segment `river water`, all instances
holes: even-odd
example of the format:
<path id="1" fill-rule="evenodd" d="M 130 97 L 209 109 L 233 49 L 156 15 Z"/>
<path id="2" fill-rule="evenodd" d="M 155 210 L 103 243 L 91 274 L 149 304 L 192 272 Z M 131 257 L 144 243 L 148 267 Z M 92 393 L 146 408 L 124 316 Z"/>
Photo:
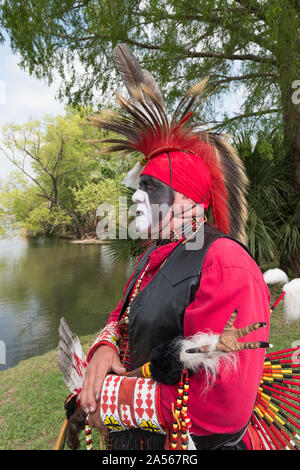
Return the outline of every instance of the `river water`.
<path id="1" fill-rule="evenodd" d="M 39 239 L 30 240 L 17 237 L 12 240 L 0 240 L 0 372 L 15 365 L 20 361 L 46 352 L 57 347 L 58 341 L 58 329 L 60 318 L 64 316 L 70 327 L 78 336 L 95 333 L 102 328 L 110 312 L 121 298 L 125 283 L 130 274 L 130 266 L 126 263 L 113 261 L 107 245 L 72 244 L 64 240 Z"/>

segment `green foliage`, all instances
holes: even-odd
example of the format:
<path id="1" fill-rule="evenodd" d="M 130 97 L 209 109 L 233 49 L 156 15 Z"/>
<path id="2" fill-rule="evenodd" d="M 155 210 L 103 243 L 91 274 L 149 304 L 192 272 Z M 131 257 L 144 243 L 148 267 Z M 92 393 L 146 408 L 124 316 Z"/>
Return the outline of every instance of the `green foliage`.
<path id="1" fill-rule="evenodd" d="M 0 206 L 1 236 L 8 236 L 8 227 L 25 229 L 28 235 L 35 236 L 42 234 L 55 235 L 63 235 L 72 237 L 95 236 L 97 220 L 96 211 L 99 204 L 107 201 L 116 204 L 120 179 L 126 168 L 126 161 L 109 155 L 100 158 L 99 148 L 86 142 L 90 139 L 99 138 L 99 133 L 88 123 L 87 116 L 92 110 L 82 108 L 78 110 L 67 108 L 65 116 L 45 116 L 43 121 L 30 121 L 23 125 L 6 124 L 3 129 L 3 141 L 0 151 L 18 168 L 7 181 L 0 186 Z"/>
<path id="2" fill-rule="evenodd" d="M 77 211 L 85 221 L 86 227 L 92 227 L 95 232 L 96 226 L 98 220 L 97 213 L 97 209 L 100 204 L 111 204 L 117 207 L 120 194 L 120 179 L 114 180 L 106 178 L 98 183 L 88 183 L 82 188 L 74 188 L 73 191 L 75 206 Z"/>
<path id="3" fill-rule="evenodd" d="M 112 49 L 117 43 L 125 42 L 132 47 L 146 68 L 152 71 L 166 88 L 169 101 L 173 103 L 191 83 L 209 73 L 218 92 L 226 92 L 245 83 L 245 91 L 249 96 L 244 108 L 248 113 L 262 109 L 269 109 L 280 102 L 280 88 L 282 84 L 279 75 L 290 76 L 286 86 L 290 87 L 291 79 L 296 79 L 299 68 L 299 49 L 298 45 L 299 13 L 296 2 L 280 0 L 255 1 L 209 0 L 148 0 L 144 1 L 114 0 L 90 0 L 85 2 L 37 0 L 33 2 L 22 2 L 18 0 L 5 0 L 1 8 L 1 22 L 10 38 L 13 49 L 22 55 L 21 65 L 39 78 L 46 78 L 50 83 L 58 72 L 62 80 L 61 96 L 67 96 L 73 104 L 99 102 L 99 89 L 107 93 L 115 83 L 116 77 L 113 72 Z"/>
<path id="4" fill-rule="evenodd" d="M 18 172 L 14 170 L 10 175 L 7 181 L 3 182 L 0 182 L 0 236 L 4 238 L 12 236 L 22 227 L 22 222 L 31 210 L 36 206 L 34 192 L 30 188 L 24 177 Z"/>
<path id="5" fill-rule="evenodd" d="M 251 142 L 249 134 L 243 134 L 234 140 L 238 151 L 244 162 L 250 182 L 248 197 L 249 209 L 248 234 L 248 241 L 250 250 L 260 265 L 268 264 L 275 261 L 279 265 L 299 255 L 300 245 L 300 234 L 297 216 L 298 207 L 296 194 L 290 179 L 288 169 L 284 159 L 285 155 L 282 134 L 278 133 L 271 136 L 260 135 L 255 144 Z"/>
<path id="6" fill-rule="evenodd" d="M 42 203 L 39 207 L 34 208 L 33 210 L 29 212 L 23 223 L 23 227 L 26 231 L 27 235 L 36 236 L 45 233 L 51 234 L 55 228 L 70 224 L 71 224 L 72 220 L 67 214 L 62 211 L 60 211 L 55 208 L 51 210 L 46 203 Z"/>
<path id="7" fill-rule="evenodd" d="M 143 67 L 149 70 L 159 82 L 170 110 L 175 107 L 183 92 L 196 82 L 209 75 L 209 91 L 214 92 L 203 105 L 203 116 L 213 129 L 237 134 L 243 128 L 255 135 L 262 131 L 283 129 L 286 149 L 285 157 L 290 169 L 294 187 L 299 191 L 300 146 L 298 136 L 300 132 L 300 118 L 299 107 L 292 102 L 293 85 L 299 79 L 300 61 L 300 25 L 299 2 L 294 0 L 173 0 L 104 0 L 72 1 L 38 0 L 27 2 L 19 0 L 4 0 L 0 6 L 0 21 L 10 40 L 13 51 L 21 55 L 20 65 L 31 74 L 50 83 L 58 75 L 61 79 L 60 97 L 66 97 L 71 105 L 91 105 L 95 108 L 112 103 L 113 91 L 120 86 L 120 78 L 115 71 L 112 55 L 113 48 L 119 43 L 126 43 L 133 51 Z M 228 112 L 228 97 L 235 97 L 240 101 Z M 200 121 L 201 116 L 193 116 Z"/>
<path id="8" fill-rule="evenodd" d="M 119 196 L 119 186 L 120 182 L 116 180 L 107 179 L 98 183 L 87 183 L 83 188 L 79 189 L 73 189 L 73 192 L 77 209 L 80 214 L 84 215 L 90 213 L 95 213 L 98 205 L 109 201 L 113 204 L 116 204 Z"/>

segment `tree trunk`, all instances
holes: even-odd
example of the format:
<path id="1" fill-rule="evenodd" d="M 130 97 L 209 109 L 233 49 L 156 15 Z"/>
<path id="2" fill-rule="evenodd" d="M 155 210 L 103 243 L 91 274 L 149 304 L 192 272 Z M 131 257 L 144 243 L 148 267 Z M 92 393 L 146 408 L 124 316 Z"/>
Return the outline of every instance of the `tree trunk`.
<path id="1" fill-rule="evenodd" d="M 81 239 L 85 238 L 85 233 L 81 223 L 77 215 L 64 206 L 59 199 L 56 198 L 55 203 L 56 201 L 57 206 L 63 210 L 71 217 L 75 224 L 78 237 Z"/>
<path id="2" fill-rule="evenodd" d="M 293 185 L 295 192 L 290 195 L 289 201 L 290 213 L 286 213 L 286 218 L 292 217 L 296 209 L 298 195 L 300 194 L 300 105 L 299 101 L 300 95 L 299 91 L 300 49 L 299 26 L 299 19 L 298 12 L 294 4 L 290 2 L 286 2 L 277 19 L 277 31 L 276 52 L 279 76 L 280 76 L 279 83 L 281 94 L 281 100 L 284 136 L 284 144 L 286 151 L 286 162 L 288 166 L 288 175 Z M 292 259 L 284 259 L 284 252 L 282 257 L 286 266 L 292 270 L 294 275 L 298 276 L 300 269 L 300 252 L 293 254 Z"/>
<path id="3" fill-rule="evenodd" d="M 281 103 L 283 111 L 283 121 L 285 145 L 287 153 L 287 160 L 289 164 L 290 173 L 296 193 L 300 193 L 300 105 L 299 101 L 300 93 L 294 88 L 295 84 L 299 90 L 300 50 L 299 25 L 298 12 L 294 5 L 287 1 L 286 4 L 278 16 L 276 50 L 277 62 L 279 67 L 278 71 L 280 76 L 279 83 L 281 94 Z"/>
<path id="4" fill-rule="evenodd" d="M 296 193 L 299 194 L 300 192 L 300 106 L 292 103 L 286 103 L 283 115 L 284 135 L 285 143 L 285 147 L 287 151 L 287 160 L 289 163 L 290 175 L 293 181 L 294 188 Z M 285 98 L 291 101 L 291 96 Z"/>
<path id="5" fill-rule="evenodd" d="M 79 238 L 81 239 L 85 238 L 85 233 L 80 222 L 78 218 L 75 214 L 70 214 L 72 218 L 73 219 L 76 226 L 77 233 Z"/>
<path id="6" fill-rule="evenodd" d="M 296 195 L 300 195 L 300 105 L 296 105 L 288 102 L 283 114 L 284 136 L 287 153 L 286 157 L 289 165 L 289 169 L 288 172 L 294 187 Z M 287 267 L 291 269 L 295 277 L 299 277 L 300 273 L 300 251 L 294 254 L 291 259 L 285 261 Z M 292 210 L 296 210 L 297 199 L 294 194 L 290 194 L 290 201 Z M 286 217 L 292 216 L 293 213 L 289 214 L 286 214 Z"/>

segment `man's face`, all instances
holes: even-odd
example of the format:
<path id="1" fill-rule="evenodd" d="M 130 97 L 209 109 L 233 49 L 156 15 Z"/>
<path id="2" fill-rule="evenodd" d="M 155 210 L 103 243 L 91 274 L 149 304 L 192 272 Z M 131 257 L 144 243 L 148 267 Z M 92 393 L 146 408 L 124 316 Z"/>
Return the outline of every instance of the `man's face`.
<path id="1" fill-rule="evenodd" d="M 157 179 L 151 176 L 146 175 L 142 175 L 140 178 L 139 189 L 147 193 L 149 198 L 150 203 L 151 205 L 158 204 L 156 205 L 166 204 L 170 207 L 173 203 L 173 192 L 170 187 L 163 183 Z"/>
<path id="2" fill-rule="evenodd" d="M 170 187 L 151 176 L 143 175 L 140 178 L 139 190 L 135 192 L 132 198 L 133 202 L 137 204 L 136 213 L 136 230 L 142 233 L 147 231 L 150 227 L 156 231 L 158 228 L 160 223 L 168 213 L 174 201 L 174 194 Z"/>

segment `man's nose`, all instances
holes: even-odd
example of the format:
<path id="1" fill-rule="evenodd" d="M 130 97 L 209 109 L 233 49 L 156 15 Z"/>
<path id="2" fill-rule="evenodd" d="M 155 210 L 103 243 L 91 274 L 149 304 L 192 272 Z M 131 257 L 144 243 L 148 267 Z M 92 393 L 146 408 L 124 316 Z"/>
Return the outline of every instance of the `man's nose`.
<path id="1" fill-rule="evenodd" d="M 145 202 L 145 192 L 141 190 L 137 190 L 133 195 L 132 197 L 132 201 L 135 203 L 141 203 Z"/>

